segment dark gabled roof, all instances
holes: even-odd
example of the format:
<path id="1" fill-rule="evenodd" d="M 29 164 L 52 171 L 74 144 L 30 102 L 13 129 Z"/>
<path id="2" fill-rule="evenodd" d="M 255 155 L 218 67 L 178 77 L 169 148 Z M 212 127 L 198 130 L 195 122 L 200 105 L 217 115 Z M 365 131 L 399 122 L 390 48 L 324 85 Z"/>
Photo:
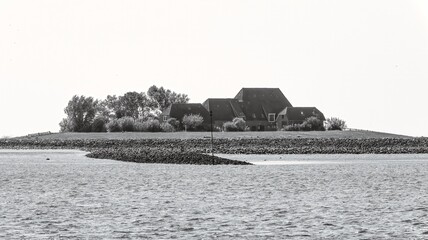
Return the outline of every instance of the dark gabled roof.
<path id="1" fill-rule="evenodd" d="M 229 98 L 208 98 L 203 104 L 203 105 L 208 111 L 212 111 L 213 113 L 213 120 L 216 121 L 231 121 L 236 117 L 240 117 L 245 118 L 245 116 L 238 102 L 238 100 Z"/>
<path id="2" fill-rule="evenodd" d="M 247 117 L 247 120 L 267 120 L 268 114 L 273 113 L 277 114 L 287 107 L 292 107 L 291 103 L 288 100 L 284 95 L 279 88 L 242 88 L 235 98 L 238 100 L 243 111 Z"/>
<path id="3" fill-rule="evenodd" d="M 325 121 L 325 118 L 322 112 L 320 111 L 315 107 L 287 107 L 282 111 L 278 114 L 278 118 L 281 115 L 285 115 L 289 121 L 304 121 L 306 118 L 314 116 L 318 117 L 320 120 Z"/>
<path id="4" fill-rule="evenodd" d="M 175 118 L 180 121 L 181 121 L 185 114 L 186 115 L 194 114 L 198 114 L 202 116 L 204 120 L 204 122 L 208 122 L 210 118 L 209 113 L 200 103 L 174 103 L 164 110 L 161 115 L 170 116 L 171 118 Z"/>

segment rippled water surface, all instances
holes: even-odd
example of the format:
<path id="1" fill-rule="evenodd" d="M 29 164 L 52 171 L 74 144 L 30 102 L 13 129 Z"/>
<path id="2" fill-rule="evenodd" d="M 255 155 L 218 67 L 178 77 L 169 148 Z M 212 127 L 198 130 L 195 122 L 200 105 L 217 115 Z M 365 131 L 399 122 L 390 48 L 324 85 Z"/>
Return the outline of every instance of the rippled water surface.
<path id="1" fill-rule="evenodd" d="M 83 152 L 69 151 L 15 151 L 1 150 L 0 155 L 0 239 L 65 239 L 69 238 L 98 239 L 112 238 L 197 239 L 346 239 L 428 239 L 428 155 L 327 155 L 301 156 L 297 155 L 265 156 L 234 156 L 234 158 L 249 160 L 262 165 L 248 166 L 210 166 L 141 164 L 86 158 Z"/>

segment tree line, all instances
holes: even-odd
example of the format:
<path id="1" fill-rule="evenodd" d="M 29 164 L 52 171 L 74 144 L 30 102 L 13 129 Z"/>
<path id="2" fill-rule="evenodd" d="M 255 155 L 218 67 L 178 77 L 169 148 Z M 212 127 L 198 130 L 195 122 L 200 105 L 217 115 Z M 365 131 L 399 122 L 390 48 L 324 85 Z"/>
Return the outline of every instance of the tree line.
<path id="1" fill-rule="evenodd" d="M 179 93 L 160 87 L 153 85 L 148 89 L 147 94 L 143 92 L 128 92 L 121 96 L 109 95 L 105 99 L 101 100 L 90 97 L 80 96 L 76 95 L 71 98 L 64 110 L 66 117 L 59 123 L 61 132 L 105 132 L 108 124 L 113 122 L 124 123 L 125 125 L 131 121 L 137 121 L 141 123 L 150 122 L 150 125 L 160 125 L 157 120 L 160 113 L 173 103 L 188 103 L 189 99 L 188 94 Z M 163 126 L 166 128 L 170 128 L 170 126 Z"/>

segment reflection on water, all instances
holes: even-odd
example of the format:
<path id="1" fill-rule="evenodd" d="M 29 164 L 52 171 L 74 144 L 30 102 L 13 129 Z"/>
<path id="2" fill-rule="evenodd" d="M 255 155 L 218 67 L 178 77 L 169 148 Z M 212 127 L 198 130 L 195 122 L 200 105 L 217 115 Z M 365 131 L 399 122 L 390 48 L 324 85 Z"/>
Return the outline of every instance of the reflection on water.
<path id="1" fill-rule="evenodd" d="M 32 239 L 67 238 L 102 239 L 106 238 L 203 239 L 217 238 L 242 239 L 325 239 L 428 239 L 428 155 L 391 155 L 269 156 L 253 161 L 266 162 L 292 162 L 301 164 L 241 166 L 208 166 L 140 164 L 85 158 L 84 153 L 72 151 L 4 151 L 0 152 L 0 239 Z"/>

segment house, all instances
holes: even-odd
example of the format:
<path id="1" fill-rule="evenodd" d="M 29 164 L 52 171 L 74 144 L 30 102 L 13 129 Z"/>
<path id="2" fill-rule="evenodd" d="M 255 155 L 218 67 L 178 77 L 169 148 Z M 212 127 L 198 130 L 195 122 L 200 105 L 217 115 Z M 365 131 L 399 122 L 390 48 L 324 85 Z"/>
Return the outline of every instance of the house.
<path id="1" fill-rule="evenodd" d="M 204 120 L 203 125 L 207 125 L 210 124 L 210 117 L 209 113 L 205 107 L 202 104 L 198 103 L 175 103 L 173 104 L 172 104 L 161 113 L 160 117 L 160 121 L 162 122 L 166 122 L 169 118 L 174 118 L 180 121 L 181 122 L 184 116 L 186 115 L 195 114 L 193 115 L 198 115 L 198 114 L 202 116 Z"/>
<path id="2" fill-rule="evenodd" d="M 161 115 L 161 121 L 165 121 L 170 118 L 175 118 L 181 121 L 184 115 L 195 114 L 200 114 L 204 119 L 204 124 L 210 124 L 210 110 L 212 114 L 213 125 L 218 128 L 222 128 L 223 124 L 236 118 L 243 118 L 251 131 L 280 130 L 285 125 L 301 123 L 307 118 L 313 116 L 317 116 L 323 121 L 325 120 L 324 116 L 316 107 L 293 107 L 292 105 L 284 95 L 279 88 L 242 88 L 234 98 L 209 98 L 202 104 L 173 104 L 166 109 Z"/>
<path id="3" fill-rule="evenodd" d="M 299 124 L 303 123 L 307 118 L 312 117 L 316 117 L 322 121 L 325 121 L 325 118 L 322 112 L 321 112 L 315 107 L 288 107 L 281 111 L 278 115 L 278 116 L 276 120 L 277 127 L 278 129 L 282 129 L 285 125 Z"/>
<path id="4" fill-rule="evenodd" d="M 246 117 L 246 122 L 248 127 L 253 131 L 277 130 L 276 119 L 279 113 L 283 110 L 288 107 L 292 107 L 291 103 L 288 100 L 284 95 L 279 88 L 242 88 L 235 97 L 239 102 L 244 113 Z"/>
<path id="5" fill-rule="evenodd" d="M 216 127 L 221 129 L 224 123 L 232 120 L 237 117 L 246 119 L 246 117 L 237 99 L 229 98 L 209 98 L 202 104 L 208 111 L 212 111 L 213 125 Z"/>

